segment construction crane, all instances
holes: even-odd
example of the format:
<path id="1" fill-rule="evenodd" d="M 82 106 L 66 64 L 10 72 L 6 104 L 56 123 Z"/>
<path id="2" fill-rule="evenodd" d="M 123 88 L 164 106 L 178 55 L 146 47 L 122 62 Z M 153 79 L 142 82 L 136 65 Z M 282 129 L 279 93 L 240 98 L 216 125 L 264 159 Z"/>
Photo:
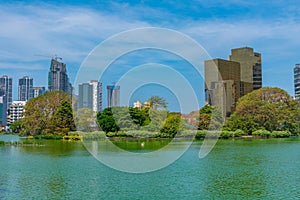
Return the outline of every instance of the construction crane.
<path id="1" fill-rule="evenodd" d="M 59 60 L 63 60 L 61 59 L 63 58 L 56 55 L 52 56 L 48 55 L 36 54 L 34 56 L 44 57 L 51 58 L 57 61 Z"/>

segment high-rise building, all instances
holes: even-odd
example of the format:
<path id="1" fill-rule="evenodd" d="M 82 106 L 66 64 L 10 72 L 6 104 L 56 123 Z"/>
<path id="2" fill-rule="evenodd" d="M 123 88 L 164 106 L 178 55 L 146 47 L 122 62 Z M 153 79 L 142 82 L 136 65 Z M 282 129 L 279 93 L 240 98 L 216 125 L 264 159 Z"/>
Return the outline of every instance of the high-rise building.
<path id="1" fill-rule="evenodd" d="M 78 103 L 78 108 L 87 108 L 91 110 L 93 109 L 93 85 L 92 85 L 88 83 L 81 83 L 83 84 L 79 84 L 79 88 Z"/>
<path id="2" fill-rule="evenodd" d="M 102 83 L 101 83 L 96 80 L 91 80 L 90 83 L 93 87 L 93 111 L 98 112 L 102 110 Z"/>
<path id="3" fill-rule="evenodd" d="M 295 99 L 299 101 L 300 101 L 300 64 L 296 64 L 294 70 L 294 83 L 295 95 Z"/>
<path id="4" fill-rule="evenodd" d="M 73 88 L 69 80 L 67 73 L 66 64 L 62 62 L 57 61 L 57 59 L 51 59 L 51 63 L 49 72 L 48 77 L 48 90 L 51 91 L 58 91 L 60 90 L 65 92 L 72 96 L 73 90 Z"/>
<path id="5" fill-rule="evenodd" d="M 39 96 L 40 95 L 44 94 L 45 92 L 45 87 L 33 87 L 33 98 L 35 98 Z"/>
<path id="6" fill-rule="evenodd" d="M 120 86 L 112 85 L 108 85 L 107 88 L 107 107 L 113 107 L 120 106 Z"/>
<path id="7" fill-rule="evenodd" d="M 21 101 L 27 101 L 33 98 L 33 79 L 27 76 L 23 76 L 25 77 L 19 79 L 18 92 L 18 100 Z"/>
<path id="8" fill-rule="evenodd" d="M 26 106 L 26 101 L 13 101 L 8 110 L 7 123 L 9 125 L 18 120 L 24 117 L 23 115 L 25 104 Z"/>
<path id="9" fill-rule="evenodd" d="M 2 113 L 0 113 L 0 114 L 1 120 L 0 118 L 1 124 L 6 125 L 7 123 L 7 111 L 10 106 L 12 102 L 12 78 L 9 77 L 5 75 L 5 76 L 0 77 L 0 99 L 2 106 Z"/>
<path id="10" fill-rule="evenodd" d="M 229 56 L 229 60 L 232 61 L 238 62 L 240 63 L 241 71 L 241 96 L 243 96 L 250 92 L 254 90 L 260 89 L 262 86 L 262 72 L 261 55 L 260 53 L 254 52 L 253 48 L 245 47 L 241 47 L 243 48 L 239 48 L 233 49 L 231 51 L 231 55 Z"/>
<path id="11" fill-rule="evenodd" d="M 92 80 L 88 83 L 84 83 L 79 85 L 78 105 L 78 108 L 88 108 L 96 112 L 98 112 L 102 110 L 102 83 L 99 82 L 95 80 Z"/>
<path id="12" fill-rule="evenodd" d="M 240 92 L 240 78 L 241 80 L 240 64 L 237 62 L 220 59 L 209 60 L 205 61 L 205 86 L 206 102 L 211 105 L 219 108 L 222 112 L 223 118 L 227 117 L 235 110 L 236 104 L 241 95 Z"/>

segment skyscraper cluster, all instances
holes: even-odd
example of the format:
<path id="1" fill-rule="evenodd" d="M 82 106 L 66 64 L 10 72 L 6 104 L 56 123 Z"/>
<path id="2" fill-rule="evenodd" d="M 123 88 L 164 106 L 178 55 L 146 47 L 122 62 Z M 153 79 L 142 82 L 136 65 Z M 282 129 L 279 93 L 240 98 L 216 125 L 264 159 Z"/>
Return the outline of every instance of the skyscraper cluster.
<path id="1" fill-rule="evenodd" d="M 249 93 L 262 87 L 262 76 L 261 53 L 254 52 L 253 48 L 246 47 L 231 49 L 231 55 L 229 56 L 229 60 L 220 59 L 216 59 L 210 60 L 205 61 L 205 86 L 206 102 L 211 105 L 218 107 L 221 111 L 224 118 L 228 117 L 235 109 L 238 99 L 243 96 Z"/>

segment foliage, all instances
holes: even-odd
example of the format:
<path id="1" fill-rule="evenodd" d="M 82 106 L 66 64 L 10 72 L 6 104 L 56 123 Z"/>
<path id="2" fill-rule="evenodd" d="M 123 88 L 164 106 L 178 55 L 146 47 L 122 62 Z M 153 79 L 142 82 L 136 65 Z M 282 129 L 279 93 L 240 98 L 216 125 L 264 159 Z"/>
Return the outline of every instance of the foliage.
<path id="1" fill-rule="evenodd" d="M 11 124 L 10 125 L 10 129 L 11 129 L 13 133 L 19 133 L 23 127 L 23 119 L 20 119 L 16 121 Z"/>
<path id="2" fill-rule="evenodd" d="M 39 96 L 27 102 L 25 108 L 24 117 L 22 121 L 22 127 L 20 135 L 38 135 L 45 134 L 43 135 L 52 134 L 67 134 L 71 130 L 75 130 L 75 125 L 73 119 L 71 104 L 71 100 L 70 96 L 62 91 L 51 91 Z"/>
<path id="3" fill-rule="evenodd" d="M 217 130 L 221 129 L 223 123 L 222 114 L 220 110 L 215 107 L 207 105 L 204 106 L 204 107 L 199 110 L 199 119 L 198 130 Z"/>
<path id="4" fill-rule="evenodd" d="M 86 108 L 81 108 L 74 112 L 74 118 L 76 125 L 76 129 L 80 131 L 86 132 L 90 132 L 96 130 L 97 130 L 96 121 L 96 114 L 93 110 Z"/>
<path id="5" fill-rule="evenodd" d="M 271 132 L 267 130 L 263 129 L 260 129 L 255 131 L 251 134 L 255 136 L 269 137 L 271 134 Z"/>
<path id="6" fill-rule="evenodd" d="M 167 117 L 166 121 L 158 136 L 160 137 L 164 137 L 171 138 L 175 137 L 175 136 L 183 125 L 182 119 L 181 118 L 181 114 L 179 113 L 169 113 Z"/>
<path id="7" fill-rule="evenodd" d="M 116 132 L 120 130 L 120 129 L 116 123 L 113 115 L 112 108 L 107 108 L 102 111 L 103 112 L 98 112 L 97 115 L 97 122 L 99 126 L 106 134 L 110 132 Z"/>
<path id="8" fill-rule="evenodd" d="M 53 140 L 60 140 L 64 137 L 61 135 L 38 135 L 34 136 L 34 139 L 38 139 Z"/>
<path id="9" fill-rule="evenodd" d="M 244 96 L 239 100 L 235 111 L 230 117 L 227 122 L 225 126 L 227 130 L 233 130 L 239 129 L 243 130 L 246 134 L 251 134 L 257 130 L 261 129 L 265 129 L 271 132 L 274 131 L 289 131 L 296 135 L 299 131 L 299 122 L 300 116 L 299 103 L 291 97 L 284 90 L 277 88 L 272 88 L 266 87 L 254 91 Z"/>
<path id="10" fill-rule="evenodd" d="M 5 143 L 5 142 L 1 140 L 0 141 L 0 145 L 6 144 Z"/>
<path id="11" fill-rule="evenodd" d="M 129 111 L 129 113 L 133 122 L 140 127 L 143 126 L 149 125 L 151 121 L 149 115 L 149 108 L 145 108 L 141 109 L 137 108 L 131 108 L 130 106 Z"/>
<path id="12" fill-rule="evenodd" d="M 155 110 L 162 109 L 166 109 L 168 104 L 164 98 L 157 96 L 153 96 L 149 98 L 148 102 L 150 103 L 150 107 Z"/>
<path id="13" fill-rule="evenodd" d="M 196 134 L 195 139 L 204 139 L 205 137 L 208 133 L 208 131 L 206 130 L 198 130 Z"/>
<path id="14" fill-rule="evenodd" d="M 291 133 L 288 131 L 273 131 L 271 134 L 272 137 L 280 138 L 289 137 L 291 136 Z"/>

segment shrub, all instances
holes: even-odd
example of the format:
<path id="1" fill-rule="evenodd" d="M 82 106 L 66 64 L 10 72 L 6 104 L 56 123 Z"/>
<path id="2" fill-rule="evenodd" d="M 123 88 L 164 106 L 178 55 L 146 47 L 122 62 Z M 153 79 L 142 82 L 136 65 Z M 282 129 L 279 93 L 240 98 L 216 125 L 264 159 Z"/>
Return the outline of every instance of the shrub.
<path id="1" fill-rule="evenodd" d="M 287 137 L 291 136 L 291 133 L 288 131 L 273 131 L 271 134 L 272 137 L 281 138 Z"/>
<path id="2" fill-rule="evenodd" d="M 271 134 L 271 132 L 267 130 L 263 129 L 258 129 L 260 130 L 257 130 L 253 132 L 252 131 L 252 135 L 256 136 L 269 137 Z"/>
<path id="3" fill-rule="evenodd" d="M 243 130 L 239 129 L 238 128 L 235 132 L 234 130 L 234 137 L 239 137 L 246 134 L 245 133 Z"/>
<path id="4" fill-rule="evenodd" d="M 3 145 L 5 142 L 1 140 L 0 141 L 0 145 Z"/>
<path id="5" fill-rule="evenodd" d="M 198 131 L 197 132 L 195 138 L 198 139 L 204 139 L 206 135 L 208 132 L 209 131 L 204 130 L 200 130 Z"/>
<path id="6" fill-rule="evenodd" d="M 234 132 L 232 131 L 222 131 L 220 137 L 226 139 L 232 137 L 234 137 Z"/>

